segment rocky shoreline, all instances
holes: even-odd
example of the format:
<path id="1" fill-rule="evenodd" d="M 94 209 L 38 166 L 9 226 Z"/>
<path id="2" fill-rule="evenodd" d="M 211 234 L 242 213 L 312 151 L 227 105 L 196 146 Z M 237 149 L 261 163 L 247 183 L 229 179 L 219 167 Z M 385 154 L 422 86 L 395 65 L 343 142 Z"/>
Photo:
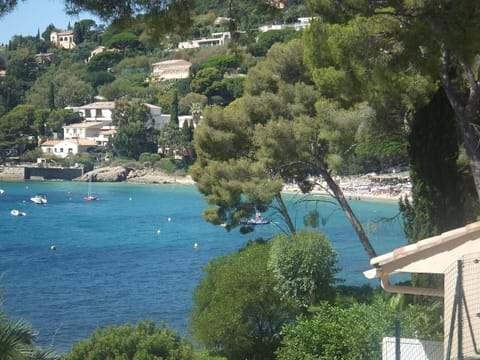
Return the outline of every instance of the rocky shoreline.
<path id="1" fill-rule="evenodd" d="M 156 184 L 177 184 L 192 185 L 195 183 L 189 175 L 185 175 L 167 174 L 159 170 L 142 168 L 137 169 L 120 166 L 115 166 L 113 167 L 106 167 L 98 168 L 88 172 L 72 181 L 86 182 L 90 181 L 95 182 L 126 182 L 133 183 Z"/>
<path id="2" fill-rule="evenodd" d="M 407 174 L 383 175 L 370 174 L 347 177 L 339 177 L 335 179 L 344 193 L 345 197 L 350 200 L 377 200 L 397 201 L 402 197 L 407 197 L 411 198 L 411 185 Z M 194 185 L 195 183 L 189 174 L 169 174 L 157 169 L 142 167 L 131 167 L 119 165 L 120 166 L 112 166 L 100 167 L 85 173 L 81 176 L 72 179 L 72 181 L 85 182 L 119 182 L 149 184 L 167 184 Z M 0 181 L 23 181 L 23 167 L 18 167 L 21 171 L 15 172 L 3 170 L 0 174 Z M 311 194 L 316 195 L 328 195 L 326 188 L 326 184 L 314 187 Z M 291 193 L 300 193 L 300 189 L 294 184 L 285 184 L 282 192 Z M 16 166 L 10 169 L 17 169 Z"/>

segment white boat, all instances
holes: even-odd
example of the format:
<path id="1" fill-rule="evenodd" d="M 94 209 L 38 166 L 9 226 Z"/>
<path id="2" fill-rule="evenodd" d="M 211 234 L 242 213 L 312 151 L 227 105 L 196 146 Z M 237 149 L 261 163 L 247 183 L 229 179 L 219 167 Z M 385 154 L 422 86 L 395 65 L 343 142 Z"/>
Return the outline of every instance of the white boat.
<path id="1" fill-rule="evenodd" d="M 16 216 L 26 216 L 26 213 L 21 211 L 17 209 L 14 209 L 10 211 L 11 215 Z"/>
<path id="2" fill-rule="evenodd" d="M 40 194 L 38 194 L 30 198 L 31 201 L 36 204 L 47 204 L 47 199 L 46 195 Z"/>
<path id="3" fill-rule="evenodd" d="M 247 220 L 243 222 L 243 224 L 248 225 L 267 225 L 271 223 L 271 222 L 263 217 L 260 213 L 256 213 L 256 214 L 255 218 L 252 218 Z"/>

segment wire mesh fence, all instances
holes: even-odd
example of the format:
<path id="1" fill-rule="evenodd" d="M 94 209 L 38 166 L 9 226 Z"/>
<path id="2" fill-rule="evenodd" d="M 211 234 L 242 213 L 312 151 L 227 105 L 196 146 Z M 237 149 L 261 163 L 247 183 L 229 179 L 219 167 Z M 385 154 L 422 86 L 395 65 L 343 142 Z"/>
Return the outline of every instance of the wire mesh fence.
<path id="1" fill-rule="evenodd" d="M 387 337 L 383 339 L 382 354 L 382 360 L 443 360 L 443 343 L 441 342 L 424 340 L 400 338 L 397 345 L 396 337 Z M 399 349 L 396 349 L 398 345 Z"/>
<path id="2" fill-rule="evenodd" d="M 445 295 L 444 302 L 445 311 L 444 324 L 444 342 L 431 341 L 401 338 L 400 324 L 397 324 L 396 337 L 387 337 L 383 339 L 382 354 L 382 360 L 467 360 L 480 359 L 480 253 L 473 253 L 462 256 L 458 261 L 452 263 L 446 270 L 444 280 L 444 291 Z"/>
<path id="3" fill-rule="evenodd" d="M 480 253 L 473 253 L 465 255 L 455 263 L 450 266 L 445 274 L 445 321 L 444 332 L 446 340 L 445 353 L 444 359 L 448 360 L 467 359 L 480 359 Z"/>
<path id="4" fill-rule="evenodd" d="M 401 338 L 401 332 L 400 325 L 398 322 L 396 325 L 395 337 L 387 337 L 383 338 L 382 349 L 382 360 L 443 360 L 443 342 L 437 341 L 421 340 L 417 339 Z"/>

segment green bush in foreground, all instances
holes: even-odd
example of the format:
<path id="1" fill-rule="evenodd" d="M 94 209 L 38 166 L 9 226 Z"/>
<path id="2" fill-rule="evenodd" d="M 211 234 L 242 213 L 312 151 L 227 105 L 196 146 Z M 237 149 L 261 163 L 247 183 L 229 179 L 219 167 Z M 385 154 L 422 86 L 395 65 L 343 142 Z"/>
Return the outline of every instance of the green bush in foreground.
<path id="1" fill-rule="evenodd" d="M 116 327 L 108 327 L 101 329 L 97 329 L 90 338 L 75 344 L 70 353 L 62 358 L 62 360 L 95 360 L 100 359 L 105 360 L 114 359 L 151 360 L 155 359 L 182 360 L 193 360 L 193 346 L 188 342 L 184 340 L 174 331 L 168 328 L 163 324 L 158 328 L 153 321 L 149 320 L 144 322 L 138 322 L 135 326 L 128 324 Z"/>
<path id="2" fill-rule="evenodd" d="M 349 308 L 342 308 L 329 305 L 325 303 L 318 308 L 318 313 L 311 319 L 300 319 L 296 325 L 289 325 L 284 328 L 284 338 L 281 346 L 277 351 L 277 358 L 281 360 L 297 360 L 300 353 L 303 359 L 328 359 L 332 360 L 339 359 L 381 359 L 381 341 L 386 329 L 391 323 L 385 323 L 383 316 L 378 312 L 373 312 L 370 306 L 355 304 Z"/>
<path id="3" fill-rule="evenodd" d="M 259 359 L 265 360 L 274 359 L 274 352 L 277 348 L 281 339 L 281 327 L 295 319 L 296 309 L 293 304 L 281 299 L 279 294 L 274 291 L 276 281 L 268 265 L 270 243 L 252 242 L 239 252 L 215 258 L 209 261 L 208 265 L 204 267 L 205 277 L 196 288 L 194 294 L 194 304 L 191 321 L 191 330 L 194 338 L 211 353 L 224 356 L 230 360 Z"/>
<path id="4" fill-rule="evenodd" d="M 305 309 L 316 304 L 321 300 L 332 300 L 335 295 L 334 286 L 336 282 L 336 276 L 340 269 L 337 263 L 337 254 L 324 234 L 320 232 L 303 230 L 289 237 L 282 234 L 277 235 L 273 238 L 270 253 L 269 266 L 277 282 L 274 289 L 284 298 L 294 300 L 301 308 Z"/>

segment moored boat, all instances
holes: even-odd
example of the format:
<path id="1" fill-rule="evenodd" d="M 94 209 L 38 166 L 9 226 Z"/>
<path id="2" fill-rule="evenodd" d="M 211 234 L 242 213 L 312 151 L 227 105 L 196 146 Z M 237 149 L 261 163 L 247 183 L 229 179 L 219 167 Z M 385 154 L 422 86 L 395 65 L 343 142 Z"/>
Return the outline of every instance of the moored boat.
<path id="1" fill-rule="evenodd" d="M 26 216 L 26 213 L 21 211 L 17 209 L 14 209 L 10 211 L 11 215 L 16 216 Z"/>
<path id="2" fill-rule="evenodd" d="M 99 199 L 99 197 L 92 195 L 87 195 L 84 199 L 87 201 L 98 201 Z"/>
<path id="3" fill-rule="evenodd" d="M 88 191 L 87 196 L 84 197 L 84 200 L 89 201 L 98 201 L 99 199 L 99 197 L 94 195 L 93 196 L 91 191 L 92 183 L 92 177 L 90 177 L 89 180 Z"/>
<path id="4" fill-rule="evenodd" d="M 248 225 L 267 225 L 271 223 L 271 222 L 263 217 L 260 213 L 256 213 L 256 214 L 255 218 L 252 218 L 247 220 L 243 222 L 243 224 Z"/>
<path id="5" fill-rule="evenodd" d="M 47 199 L 46 195 L 42 194 L 38 194 L 30 198 L 31 201 L 36 204 L 47 204 Z"/>

